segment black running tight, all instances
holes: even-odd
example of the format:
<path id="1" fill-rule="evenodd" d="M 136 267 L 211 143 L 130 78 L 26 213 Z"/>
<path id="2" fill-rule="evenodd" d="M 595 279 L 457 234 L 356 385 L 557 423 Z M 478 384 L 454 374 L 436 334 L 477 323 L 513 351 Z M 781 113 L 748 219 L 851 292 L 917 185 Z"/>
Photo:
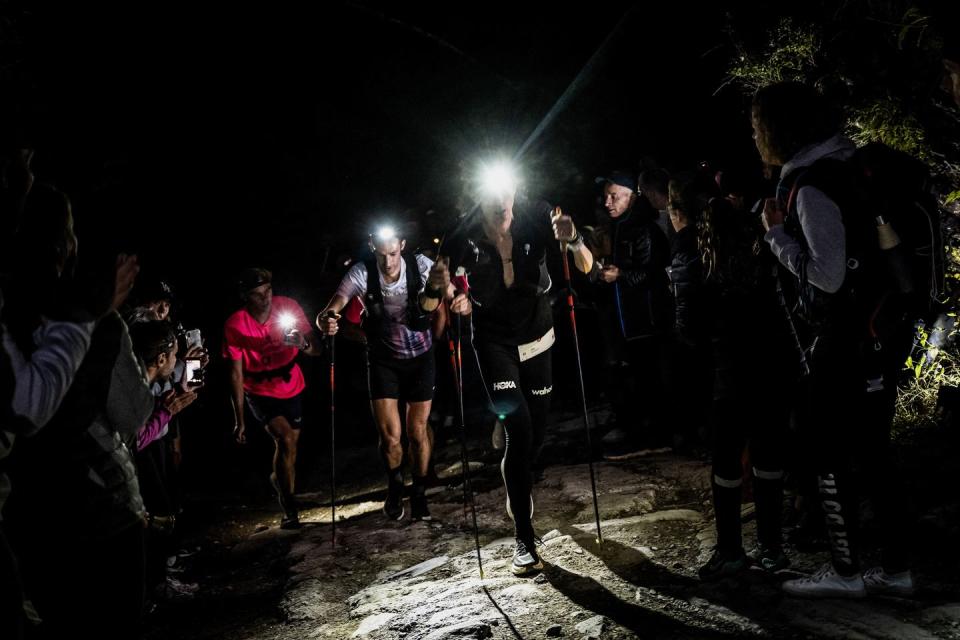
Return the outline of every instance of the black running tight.
<path id="1" fill-rule="evenodd" d="M 475 346 L 483 382 L 488 393 L 492 410 L 499 416 L 504 426 L 506 444 L 503 461 L 503 467 L 505 486 L 514 516 L 517 536 L 527 538 L 533 535 L 530 512 L 532 479 L 531 467 L 536 463 L 543 445 L 552 387 L 551 354 L 549 350 L 521 363 L 517 346 L 486 342 Z"/>

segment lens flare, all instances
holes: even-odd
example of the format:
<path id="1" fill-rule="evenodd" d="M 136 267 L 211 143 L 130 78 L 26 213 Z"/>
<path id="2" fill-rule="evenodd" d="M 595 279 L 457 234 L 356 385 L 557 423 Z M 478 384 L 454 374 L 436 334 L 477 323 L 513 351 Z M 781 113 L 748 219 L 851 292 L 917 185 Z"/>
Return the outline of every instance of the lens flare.
<path id="1" fill-rule="evenodd" d="M 479 182 L 482 192 L 485 196 L 494 197 L 500 197 L 506 195 L 511 194 L 515 191 L 518 181 L 515 170 L 511 163 L 504 161 L 499 161 L 492 164 L 482 166 L 480 171 Z"/>
<path id="2" fill-rule="evenodd" d="M 394 227 L 387 225 L 383 225 L 376 230 L 375 237 L 379 242 L 387 242 L 397 238 L 397 233 Z"/>
<path id="3" fill-rule="evenodd" d="M 278 322 L 281 328 L 285 333 L 290 331 L 295 328 L 296 324 L 296 319 L 294 315 L 288 312 L 284 312 L 279 315 Z"/>

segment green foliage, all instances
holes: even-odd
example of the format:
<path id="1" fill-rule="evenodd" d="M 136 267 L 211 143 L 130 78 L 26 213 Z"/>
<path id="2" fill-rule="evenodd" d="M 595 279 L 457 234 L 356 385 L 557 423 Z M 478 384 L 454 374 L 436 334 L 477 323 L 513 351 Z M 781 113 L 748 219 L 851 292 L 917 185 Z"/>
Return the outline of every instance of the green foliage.
<path id="1" fill-rule="evenodd" d="M 931 18 L 916 7 L 910 7 L 904 15 L 904 23 L 899 32 L 897 42 L 900 49 L 904 49 L 908 42 L 913 42 L 917 46 L 921 46 L 930 24 Z"/>
<path id="2" fill-rule="evenodd" d="M 862 107 L 853 108 L 849 110 L 847 133 L 859 145 L 875 142 L 880 142 L 916 157 L 929 164 L 934 164 L 935 160 L 926 138 L 926 132 L 916 117 L 905 110 L 902 104 L 890 98 L 882 97 Z"/>
<path id="3" fill-rule="evenodd" d="M 741 47 L 739 60 L 729 69 L 729 80 L 752 91 L 766 85 L 781 81 L 802 79 L 815 65 L 816 53 L 819 48 L 819 38 L 815 29 L 808 26 L 798 26 L 789 18 L 781 21 L 771 34 L 765 50 L 749 54 L 745 49 Z"/>
<path id="4" fill-rule="evenodd" d="M 917 330 L 913 352 L 905 364 L 907 370 L 911 372 L 906 382 L 901 384 L 897 399 L 894 427 L 895 435 L 904 435 L 914 429 L 935 425 L 940 417 L 940 411 L 937 405 L 940 386 L 960 387 L 960 361 L 955 344 L 956 329 L 934 328 L 931 333 L 922 327 Z M 957 314 L 951 313 L 947 315 L 955 319 Z"/>

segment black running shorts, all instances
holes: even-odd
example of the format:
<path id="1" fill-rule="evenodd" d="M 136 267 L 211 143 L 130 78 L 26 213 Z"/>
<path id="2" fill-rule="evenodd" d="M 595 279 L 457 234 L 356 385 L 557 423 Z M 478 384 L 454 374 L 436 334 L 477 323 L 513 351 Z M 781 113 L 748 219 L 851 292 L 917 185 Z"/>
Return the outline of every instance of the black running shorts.
<path id="1" fill-rule="evenodd" d="M 425 353 L 410 359 L 398 359 L 372 352 L 369 354 L 368 381 L 371 399 L 396 399 L 408 402 L 423 402 L 433 400 L 436 370 L 434 353 L 431 349 Z"/>
<path id="2" fill-rule="evenodd" d="M 287 399 L 281 399 L 260 395 L 245 393 L 245 400 L 252 414 L 257 421 L 265 425 L 271 420 L 280 416 L 285 417 L 293 429 L 299 429 L 302 422 L 302 410 L 301 397 L 302 393 Z"/>

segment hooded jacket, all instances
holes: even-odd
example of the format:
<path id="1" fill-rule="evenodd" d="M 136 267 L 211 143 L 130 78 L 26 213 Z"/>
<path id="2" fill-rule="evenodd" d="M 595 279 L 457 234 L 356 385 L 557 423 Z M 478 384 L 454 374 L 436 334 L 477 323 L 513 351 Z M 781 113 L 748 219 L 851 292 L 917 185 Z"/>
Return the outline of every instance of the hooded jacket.
<path id="1" fill-rule="evenodd" d="M 803 238 L 789 232 L 784 224 L 772 226 L 765 235 L 765 239 L 782 265 L 799 278 L 805 262 L 807 280 L 809 284 L 827 293 L 836 293 L 843 284 L 846 273 L 846 238 L 842 215 L 838 204 L 821 190 L 811 185 L 800 186 L 796 196 L 796 216 Z M 853 156 L 855 149 L 854 142 L 838 134 L 828 139 L 802 149 L 782 167 L 780 182 L 778 186 L 778 198 L 786 199 L 784 192 L 788 192 L 798 173 L 822 159 L 845 161 Z"/>

